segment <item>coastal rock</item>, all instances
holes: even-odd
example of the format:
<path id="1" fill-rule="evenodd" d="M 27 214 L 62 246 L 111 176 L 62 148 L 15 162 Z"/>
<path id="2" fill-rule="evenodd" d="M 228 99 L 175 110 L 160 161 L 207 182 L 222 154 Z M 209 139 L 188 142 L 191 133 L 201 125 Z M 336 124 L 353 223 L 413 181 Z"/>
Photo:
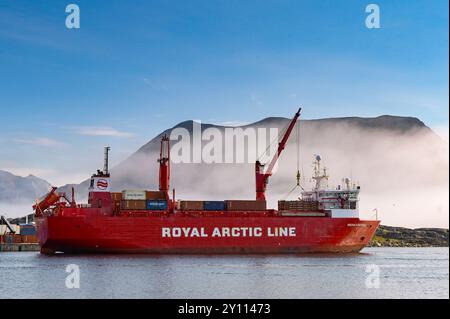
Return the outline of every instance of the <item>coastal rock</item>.
<path id="1" fill-rule="evenodd" d="M 433 228 L 427 228 L 411 229 L 400 227 L 395 227 L 380 225 L 373 239 L 369 244 L 370 247 L 445 247 L 449 247 L 449 229 Z"/>

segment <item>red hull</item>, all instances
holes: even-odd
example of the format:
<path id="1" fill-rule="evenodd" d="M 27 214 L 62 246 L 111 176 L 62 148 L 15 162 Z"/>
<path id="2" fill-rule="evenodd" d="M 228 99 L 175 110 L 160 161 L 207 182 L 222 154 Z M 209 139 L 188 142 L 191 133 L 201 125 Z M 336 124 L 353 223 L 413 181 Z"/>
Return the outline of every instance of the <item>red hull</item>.
<path id="1" fill-rule="evenodd" d="M 362 221 L 357 218 L 297 217 L 277 216 L 276 212 L 263 212 L 255 213 L 235 212 L 229 216 L 207 212 L 201 212 L 186 214 L 164 214 L 142 217 L 132 216 L 102 216 L 100 209 L 65 208 L 63 215 L 37 218 L 38 234 L 42 253 L 62 252 L 69 253 L 119 253 L 196 254 L 200 253 L 217 254 L 249 253 L 262 254 L 285 253 L 338 252 L 344 253 L 357 252 L 367 245 L 378 227 L 379 221 Z"/>

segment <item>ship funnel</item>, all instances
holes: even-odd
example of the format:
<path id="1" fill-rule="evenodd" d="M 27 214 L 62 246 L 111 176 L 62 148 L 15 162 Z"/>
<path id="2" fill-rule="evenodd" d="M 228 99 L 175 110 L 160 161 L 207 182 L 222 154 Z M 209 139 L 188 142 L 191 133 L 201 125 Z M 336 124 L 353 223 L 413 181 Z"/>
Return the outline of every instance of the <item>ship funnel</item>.
<path id="1" fill-rule="evenodd" d="M 104 173 L 105 175 L 109 173 L 109 169 L 108 165 L 109 161 L 109 152 L 110 148 L 109 146 L 105 146 L 104 151 Z"/>

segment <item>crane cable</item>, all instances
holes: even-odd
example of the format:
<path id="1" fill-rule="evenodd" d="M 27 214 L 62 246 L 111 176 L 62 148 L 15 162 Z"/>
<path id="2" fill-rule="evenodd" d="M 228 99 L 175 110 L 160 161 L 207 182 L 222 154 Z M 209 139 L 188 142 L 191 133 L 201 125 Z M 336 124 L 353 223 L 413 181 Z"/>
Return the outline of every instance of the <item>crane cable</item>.
<path id="1" fill-rule="evenodd" d="M 258 160 L 262 160 L 262 157 L 265 156 L 269 157 L 270 153 L 271 146 L 275 143 L 280 143 L 280 136 L 284 136 L 284 135 L 287 130 L 289 126 L 289 122 L 283 129 L 281 132 L 281 135 L 279 132 L 277 135 L 269 144 L 266 148 L 264 152 L 258 157 Z M 276 151 L 277 153 L 278 151 L 278 147 Z M 270 135 L 269 133 L 269 137 L 270 139 Z"/>
<path id="2" fill-rule="evenodd" d="M 297 181 L 296 185 L 282 198 L 285 200 L 299 187 L 302 190 L 304 190 L 300 182 L 301 178 L 300 169 L 300 120 L 298 120 L 296 129 L 297 131 L 296 137 L 297 141 L 296 146 L 297 163 L 296 164 L 297 168 L 297 172 L 296 177 Z"/>
<path id="3" fill-rule="evenodd" d="M 286 195 L 282 197 L 283 200 L 287 200 L 289 197 L 298 187 L 296 184 Z"/>
<path id="4" fill-rule="evenodd" d="M 301 187 L 300 178 L 301 180 L 300 167 L 300 120 L 297 120 L 296 126 L 297 132 L 296 137 L 297 141 L 296 145 L 297 151 L 297 162 L 296 164 L 297 168 L 297 172 L 296 176 L 297 182 L 296 184 L 289 192 L 284 198 L 286 199 L 288 197 L 294 192 L 297 187 L 300 187 L 303 191 L 303 187 Z M 258 158 L 258 160 L 261 160 L 264 155 L 265 155 L 269 156 L 269 152 L 270 148 L 275 142 L 279 143 L 280 137 L 280 133 L 278 133 L 276 138 L 273 139 L 266 148 L 266 149 Z M 281 136 L 283 136 L 287 130 L 289 126 L 289 122 L 283 129 L 281 133 Z"/>
<path id="5" fill-rule="evenodd" d="M 297 180 L 297 186 L 300 186 L 300 181 L 301 175 L 299 170 L 300 168 L 300 128 L 300 120 L 298 120 L 296 124 L 297 124 L 297 128 L 296 126 L 297 132 L 297 168 L 297 172 L 296 176 Z"/>

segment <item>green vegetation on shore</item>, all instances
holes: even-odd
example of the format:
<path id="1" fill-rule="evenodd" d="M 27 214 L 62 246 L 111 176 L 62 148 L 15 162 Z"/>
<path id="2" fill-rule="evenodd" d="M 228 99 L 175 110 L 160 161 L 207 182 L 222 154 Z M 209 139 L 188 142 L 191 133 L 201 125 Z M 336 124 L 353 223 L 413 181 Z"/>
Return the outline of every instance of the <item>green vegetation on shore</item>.
<path id="1" fill-rule="evenodd" d="M 380 225 L 368 246 L 373 247 L 449 247 L 449 229 L 433 228 L 427 228 L 411 229 L 400 227 L 393 227 Z"/>

